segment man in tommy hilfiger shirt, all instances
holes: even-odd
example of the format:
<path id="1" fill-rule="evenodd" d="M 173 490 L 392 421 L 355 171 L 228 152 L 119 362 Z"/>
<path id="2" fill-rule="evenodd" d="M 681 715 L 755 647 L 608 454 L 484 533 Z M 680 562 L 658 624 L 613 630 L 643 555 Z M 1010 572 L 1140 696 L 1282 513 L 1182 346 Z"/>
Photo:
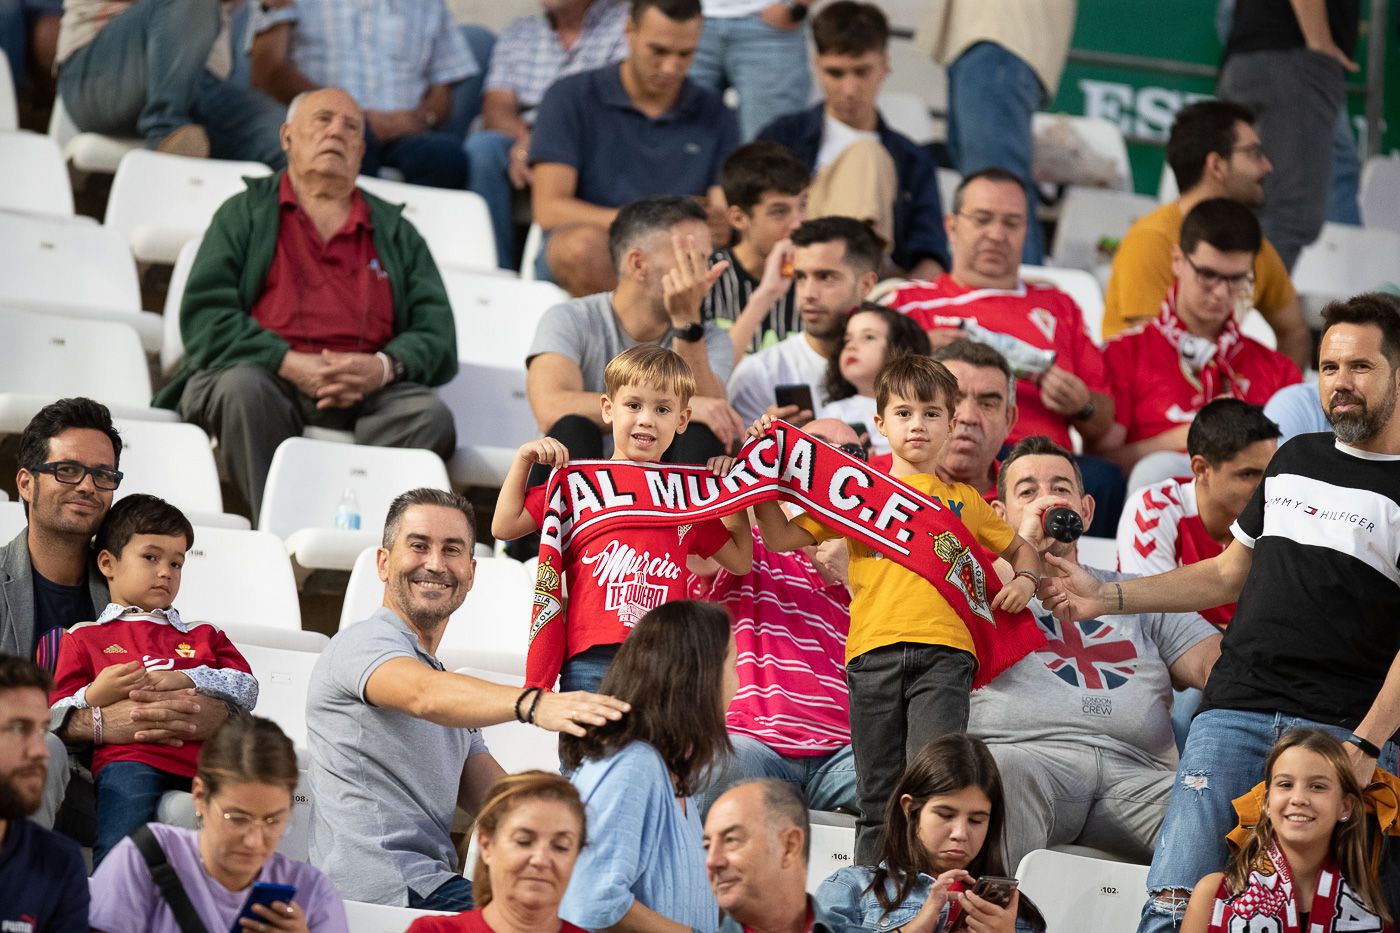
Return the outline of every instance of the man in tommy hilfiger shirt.
<path id="1" fill-rule="evenodd" d="M 1395 411 L 1400 385 L 1400 300 L 1383 294 L 1365 294 L 1327 306 L 1320 356 L 1319 393 L 1334 434 L 1301 434 L 1279 448 L 1253 498 L 1232 528 L 1235 540 L 1220 556 L 1160 575 L 1104 585 L 1080 572 L 1046 583 L 1044 603 L 1061 618 L 1092 618 L 1104 612 L 1183 611 L 1239 601 L 1187 741 L 1148 884 L 1142 932 L 1175 929 L 1194 883 L 1226 862 L 1224 834 L 1236 821 L 1230 801 L 1255 786 L 1272 743 L 1281 733 L 1295 727 L 1322 728 L 1345 741 L 1357 778 L 1368 783 L 1379 758 L 1393 771 L 1396 751 L 1387 741 L 1400 727 L 1400 518 L 1400 421 Z"/>
<path id="2" fill-rule="evenodd" d="M 38 809 L 43 792 L 49 754 L 45 739 L 49 723 L 48 690 L 51 682 L 47 673 L 30 661 L 0 654 L 0 929 L 7 933 L 87 933 L 89 897 L 85 870 L 77 844 L 39 826 L 27 818 Z"/>

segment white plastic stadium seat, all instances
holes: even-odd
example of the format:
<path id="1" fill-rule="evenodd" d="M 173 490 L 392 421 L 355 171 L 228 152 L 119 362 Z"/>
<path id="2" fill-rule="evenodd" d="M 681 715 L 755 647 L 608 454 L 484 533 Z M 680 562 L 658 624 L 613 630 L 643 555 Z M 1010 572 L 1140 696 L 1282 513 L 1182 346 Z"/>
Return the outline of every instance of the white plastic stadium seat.
<path id="1" fill-rule="evenodd" d="M 1099 933 L 1129 933 L 1137 928 L 1146 894 L 1147 866 L 1098 859 L 1042 849 L 1027 853 L 1016 872 L 1022 891 L 1033 901 L 1044 917 L 1048 930 L 1081 930 Z"/>
<path id="2" fill-rule="evenodd" d="M 1320 309 L 1327 302 L 1371 290 L 1385 283 L 1400 284 L 1400 232 L 1378 228 L 1326 223 L 1318 239 L 1302 250 L 1290 275 L 1311 326 L 1320 326 Z"/>
<path id="3" fill-rule="evenodd" d="M 259 684 L 259 697 L 253 712 L 276 722 L 297 748 L 299 758 L 304 759 L 307 745 L 306 703 L 311 672 L 320 656 L 318 652 L 298 651 L 271 647 L 234 640 L 234 644 L 247 661 Z"/>
<path id="4" fill-rule="evenodd" d="M 1106 570 L 1116 570 L 1118 565 L 1117 548 L 1117 542 L 1115 538 L 1097 537 L 1085 535 L 1078 540 L 1078 558 L 1083 565 Z"/>
<path id="5" fill-rule="evenodd" d="M 182 510 L 191 523 L 247 529 L 250 523 L 241 516 L 224 513 L 218 473 L 208 436 L 196 425 L 185 423 L 166 423 L 117 418 L 114 423 L 123 440 L 121 463 L 124 479 L 113 499 L 118 499 L 134 493 L 146 493 L 159 496 Z"/>
<path id="6" fill-rule="evenodd" d="M 309 831 L 314 813 L 314 808 L 307 771 L 299 770 L 298 784 L 294 792 L 294 803 L 290 819 L 276 851 L 288 857 L 302 861 L 309 861 Z M 189 792 L 177 791 L 167 791 L 158 802 L 156 821 L 189 829 L 197 828 L 192 796 Z"/>
<path id="7" fill-rule="evenodd" d="M 1105 238 L 1120 240 L 1137 219 L 1157 208 L 1156 199 L 1128 192 L 1076 187 L 1069 190 L 1062 205 L 1055 233 L 1053 248 L 1054 264 L 1061 267 L 1083 269 L 1091 272 L 1106 271 L 1111 260 L 1098 252 L 1099 242 Z"/>
<path id="8" fill-rule="evenodd" d="M 0 310 L 0 433 L 19 433 L 37 411 L 57 398 L 82 395 L 104 402 L 115 416 L 148 420 L 177 421 L 175 412 L 150 408 L 151 390 L 145 356 L 135 330 L 124 324 L 106 321 L 88 321 L 78 325 L 72 319 L 24 311 Z"/>
<path id="9" fill-rule="evenodd" d="M 926 145 L 934 141 L 937 135 L 935 124 L 929 112 L 929 105 L 921 95 L 909 91 L 885 90 L 878 95 L 877 109 L 887 125 L 919 145 Z"/>
<path id="10" fill-rule="evenodd" d="M 814 894 L 822 882 L 837 870 L 854 864 L 855 831 L 856 819 L 849 815 L 819 811 L 809 811 L 811 830 L 811 851 L 808 868 L 807 887 L 808 894 Z"/>
<path id="11" fill-rule="evenodd" d="M 27 526 L 27 520 L 24 510 L 24 504 L 20 501 L 7 501 L 0 502 L 0 546 L 9 542 L 17 536 L 21 530 Z"/>
<path id="12" fill-rule="evenodd" d="M 12 131 L 18 129 L 18 108 L 16 92 L 13 82 L 13 78 L 7 55 L 0 49 L 0 131 Z"/>
<path id="13" fill-rule="evenodd" d="M 62 146 L 65 159 L 78 171 L 89 173 L 112 174 L 116 172 L 122 158 L 130 151 L 143 148 L 143 141 L 137 138 L 109 136 L 93 132 L 84 132 L 80 130 L 66 112 L 61 95 L 55 97 L 47 134 Z"/>
<path id="14" fill-rule="evenodd" d="M 186 555 L 177 607 L 186 618 L 208 622 L 232 629 L 236 625 L 251 625 L 302 634 L 299 600 L 291 563 L 282 540 L 268 532 L 202 526 L 196 525 L 194 546 Z M 307 642 L 298 640 L 290 642 L 280 641 L 276 644 L 303 648 Z"/>
<path id="15" fill-rule="evenodd" d="M 446 916 L 450 914 L 443 912 L 363 903 L 348 900 L 344 902 L 349 933 L 403 933 L 416 918 L 427 916 Z"/>
<path id="16" fill-rule="evenodd" d="M 1069 295 L 1080 309 L 1086 325 L 1096 345 L 1102 345 L 1102 324 L 1104 313 L 1104 299 L 1103 290 L 1098 281 L 1092 274 L 1081 269 L 1023 265 L 1020 272 L 1022 280 L 1048 284 Z"/>
<path id="17" fill-rule="evenodd" d="M 378 543 L 389 504 L 398 494 L 416 487 L 451 488 L 443 461 L 432 451 L 347 444 L 293 437 L 283 442 L 275 452 L 264 490 L 258 527 L 283 539 L 289 552 L 303 568 L 350 571 L 362 549 Z M 354 489 L 360 509 L 360 531 L 341 530 L 333 527 L 338 504 L 346 488 Z"/>
<path id="18" fill-rule="evenodd" d="M 135 259 L 141 262 L 173 264 L 183 244 L 203 233 L 219 206 L 230 197 L 246 189 L 244 176 L 265 176 L 272 173 L 263 163 L 182 157 L 141 149 L 129 151 L 122 159 L 111 187 L 104 223 L 125 235 Z"/>
<path id="19" fill-rule="evenodd" d="M 138 272 L 123 237 L 113 231 L 81 218 L 12 213 L 0 218 L 0 280 L 6 284 L 0 295 L 0 306 L 61 316 L 122 323 L 135 328 L 147 353 L 159 351 L 163 337 L 161 316 L 142 310 Z"/>
<path id="20" fill-rule="evenodd" d="M 533 769 L 554 772 L 559 769 L 558 735 L 527 723 L 520 723 L 512 720 L 483 728 L 482 734 L 493 757 L 510 774 Z M 507 675 L 496 672 L 464 667 L 455 672 L 523 690 L 524 676 Z"/>
<path id="21" fill-rule="evenodd" d="M 962 175 L 954 169 L 946 168 L 939 166 L 936 171 L 939 190 L 941 207 L 945 215 L 952 212 L 957 189 L 961 185 Z"/>
<path id="22" fill-rule="evenodd" d="M 477 558 L 475 580 L 461 607 L 450 617 L 436 656 L 450 669 L 468 667 L 514 677 L 524 677 L 534 582 L 522 563 L 504 557 Z M 365 619 L 383 604 L 384 584 L 378 579 L 374 546 L 362 551 L 354 564 L 343 602 L 339 626 L 342 630 Z"/>
<path id="23" fill-rule="evenodd" d="M 544 232 L 538 223 L 532 223 L 528 229 L 524 244 L 520 268 L 520 275 L 523 280 L 532 281 L 536 279 L 536 264 L 538 255 L 544 247 Z"/>
<path id="24" fill-rule="evenodd" d="M 363 189 L 385 200 L 404 205 L 403 214 L 424 238 L 440 271 L 448 268 L 497 271 L 497 248 L 486 201 L 479 195 L 469 191 L 457 191 L 360 175 L 356 183 Z"/>
<path id="25" fill-rule="evenodd" d="M 1400 233 L 1400 154 L 1393 152 L 1385 156 L 1373 156 L 1367 159 L 1363 167 L 1360 185 L 1359 197 L 1361 213 L 1364 225 L 1373 228 L 1380 228 Z"/>
<path id="26" fill-rule="evenodd" d="M 455 378 L 437 391 L 454 414 L 457 432 L 458 449 L 450 465 L 453 478 L 461 485 L 500 486 L 519 446 L 540 435 L 525 393 L 525 359 L 540 319 L 550 307 L 568 299 L 567 294 L 550 283 L 521 280 L 488 274 L 443 270 L 443 276 L 453 310 L 457 338 L 459 369 Z"/>
<path id="27" fill-rule="evenodd" d="M 202 235 L 189 241 L 182 246 L 175 261 L 168 288 L 162 316 L 163 337 L 160 350 L 161 372 L 167 376 L 173 374 L 183 358 L 184 350 L 180 326 L 180 309 L 191 268 L 202 241 Z"/>
<path id="28" fill-rule="evenodd" d="M 0 187 L 0 209 L 25 211 L 71 217 L 74 212 L 72 191 L 62 151 L 56 142 L 48 136 L 24 131 L 0 131 L 0 178 L 7 179 L 7 183 Z"/>
<path id="29" fill-rule="evenodd" d="M 1240 328 L 1243 334 L 1261 343 L 1270 349 L 1277 350 L 1277 336 L 1263 315 L 1256 309 L 1251 308 L 1240 323 Z"/>

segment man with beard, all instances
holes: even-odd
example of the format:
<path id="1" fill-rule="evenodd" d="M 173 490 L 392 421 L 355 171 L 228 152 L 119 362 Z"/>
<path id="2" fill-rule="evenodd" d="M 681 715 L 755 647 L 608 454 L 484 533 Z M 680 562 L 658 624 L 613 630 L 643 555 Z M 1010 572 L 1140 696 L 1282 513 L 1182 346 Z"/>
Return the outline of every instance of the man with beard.
<path id="1" fill-rule="evenodd" d="M 461 875 L 451 832 L 457 806 L 474 815 L 503 771 L 482 742 L 479 728 L 516 719 L 553 731 L 582 735 L 587 728 L 618 719 L 629 707 L 625 702 L 593 694 L 526 691 L 447 671 L 434 655 L 450 615 L 462 604 L 474 580 L 475 515 L 469 501 L 449 492 L 421 487 L 398 496 L 388 510 L 376 568 L 385 585 L 384 605 L 367 620 L 341 631 L 324 650 L 311 675 L 307 704 L 311 786 L 318 802 L 310 835 L 311 860 L 344 892 L 357 900 L 393 906 L 459 911 L 472 907 L 470 883 Z"/>
<path id="2" fill-rule="evenodd" d="M 31 661 L 0 654 L 0 928 L 10 933 L 84 933 L 88 928 L 88 889 L 81 855 L 75 843 L 33 823 L 27 817 L 38 809 L 44 791 L 48 750 L 45 739 L 49 722 L 48 694 L 51 684 L 50 676 Z"/>
<path id="3" fill-rule="evenodd" d="M 1221 555 L 1160 575 L 1104 584 L 1051 555 L 1046 560 L 1069 575 L 1045 581 L 1044 605 L 1064 620 L 1094 618 L 1106 612 L 1189 611 L 1239 601 L 1186 743 L 1148 882 L 1149 897 L 1140 931 L 1165 931 L 1178 925 L 1194 883 L 1226 862 L 1224 835 L 1236 820 L 1231 801 L 1256 784 L 1270 748 L 1281 733 L 1296 727 L 1322 728 L 1345 742 L 1358 780 L 1368 784 L 1379 757 L 1394 771 L 1394 746 L 1381 750 L 1400 725 L 1400 561 L 1400 422 L 1394 415 L 1400 380 L 1400 300 L 1373 292 L 1327 306 L 1320 356 L 1320 395 L 1335 434 L 1301 434 L 1279 448 L 1255 494 L 1232 528 L 1235 540 Z"/>
<path id="4" fill-rule="evenodd" d="M 819 407 L 826 401 L 821 390 L 830 357 L 843 339 L 847 317 L 876 283 L 883 253 L 880 241 L 867 225 L 849 217 L 827 217 L 805 221 L 791 234 L 793 291 L 802 326 L 779 343 L 743 358 L 727 382 L 732 405 L 747 425 L 767 412 L 800 425 L 813 417 L 814 411 L 776 405 L 775 390 L 779 385 L 804 384 L 810 388 L 814 405 Z"/>
<path id="5" fill-rule="evenodd" d="M 1001 354 L 984 344 L 959 339 L 935 350 L 931 357 L 945 365 L 959 382 L 952 428 L 939 454 L 935 472 L 945 483 L 965 483 L 972 486 L 990 503 L 997 500 L 998 457 L 1017 418 L 1014 377 L 1010 366 Z"/>

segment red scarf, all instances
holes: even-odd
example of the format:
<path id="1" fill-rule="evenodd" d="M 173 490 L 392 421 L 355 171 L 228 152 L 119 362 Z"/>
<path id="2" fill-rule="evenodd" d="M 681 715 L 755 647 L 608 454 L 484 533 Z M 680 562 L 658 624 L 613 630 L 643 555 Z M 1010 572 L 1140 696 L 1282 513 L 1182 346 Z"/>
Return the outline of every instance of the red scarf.
<path id="1" fill-rule="evenodd" d="M 766 436 L 748 441 L 725 477 L 714 477 L 706 468 L 609 461 L 576 461 L 552 474 L 547 490 L 526 671 L 527 684 L 552 689 L 563 663 L 566 642 L 562 606 L 563 552 L 622 527 L 674 526 L 722 517 L 774 498 L 796 503 L 823 524 L 878 551 L 928 580 L 969 628 L 980 664 L 972 686 L 981 687 L 1046 641 L 1028 610 L 1014 615 L 991 611 L 990 602 L 1002 586 L 991 569 L 993 558 L 946 505 L 779 420 Z"/>
<path id="2" fill-rule="evenodd" d="M 1220 396 L 1243 398 L 1244 389 L 1238 385 L 1233 363 L 1242 347 L 1243 336 L 1233 315 L 1227 321 L 1215 341 L 1192 334 L 1181 319 L 1176 309 L 1179 284 L 1174 282 L 1163 300 L 1159 315 L 1153 324 L 1178 354 L 1182 374 L 1198 393 L 1198 407 Z"/>
<path id="3" fill-rule="evenodd" d="M 1274 841 L 1249 873 L 1246 889 L 1238 894 L 1230 894 L 1223 878 L 1212 909 L 1208 933 L 1239 933 L 1256 930 L 1277 930 L 1281 933 L 1298 933 L 1354 931 L 1361 933 L 1379 933 L 1393 929 L 1367 910 L 1357 894 L 1342 875 L 1336 863 L 1329 857 L 1319 873 L 1305 932 L 1302 927 L 1290 869 L 1281 848 Z"/>

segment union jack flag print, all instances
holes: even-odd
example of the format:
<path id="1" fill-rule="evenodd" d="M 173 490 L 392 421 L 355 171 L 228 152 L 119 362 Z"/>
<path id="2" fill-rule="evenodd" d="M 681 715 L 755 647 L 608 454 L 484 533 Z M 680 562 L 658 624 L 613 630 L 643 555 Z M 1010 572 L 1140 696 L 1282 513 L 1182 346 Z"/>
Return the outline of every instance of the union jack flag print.
<path id="1" fill-rule="evenodd" d="M 1036 617 L 1047 635 L 1047 644 L 1037 652 L 1051 672 L 1072 687 L 1093 690 L 1111 690 L 1126 684 L 1136 671 L 1137 650 L 1132 641 L 1109 623 L 1094 619 L 1063 623 L 1048 615 Z"/>

